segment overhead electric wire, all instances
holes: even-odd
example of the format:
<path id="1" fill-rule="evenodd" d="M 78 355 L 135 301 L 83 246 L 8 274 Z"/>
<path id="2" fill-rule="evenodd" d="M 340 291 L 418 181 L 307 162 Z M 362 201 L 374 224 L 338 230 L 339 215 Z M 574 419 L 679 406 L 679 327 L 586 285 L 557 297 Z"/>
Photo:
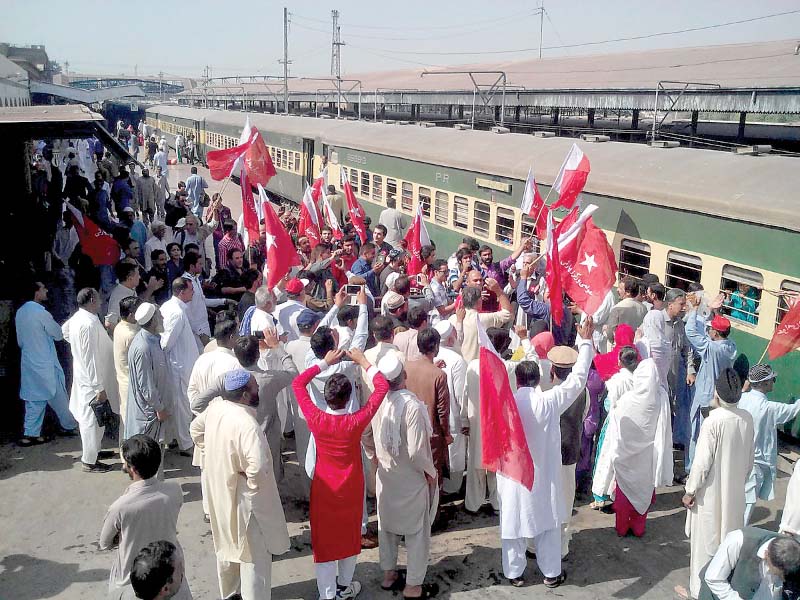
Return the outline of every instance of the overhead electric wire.
<path id="1" fill-rule="evenodd" d="M 507 20 L 525 15 L 531 15 L 535 14 L 538 9 L 527 9 L 521 12 L 492 19 L 486 19 L 470 23 L 453 24 L 442 26 L 409 27 L 405 26 L 401 27 L 403 31 L 429 31 L 446 30 L 450 31 L 465 27 L 469 28 Z M 339 22 L 342 27 L 347 29 L 388 30 L 396 31 L 398 26 L 362 25 L 352 24 L 345 22 Z M 309 17 L 292 13 L 292 15 L 301 19 L 319 23 L 330 24 L 330 20 Z"/>
<path id="2" fill-rule="evenodd" d="M 753 22 L 800 13 L 800 9 L 787 11 L 710 25 L 647 34 L 571 44 L 565 44 L 550 46 L 543 46 L 541 50 L 553 50 L 595 46 L 606 44 L 640 40 L 714 29 Z M 381 49 L 369 48 L 373 50 L 377 50 L 397 54 L 418 55 L 455 56 L 465 55 L 470 56 L 539 52 L 538 47 L 506 50 L 468 51 L 406 51 L 390 49 Z"/>

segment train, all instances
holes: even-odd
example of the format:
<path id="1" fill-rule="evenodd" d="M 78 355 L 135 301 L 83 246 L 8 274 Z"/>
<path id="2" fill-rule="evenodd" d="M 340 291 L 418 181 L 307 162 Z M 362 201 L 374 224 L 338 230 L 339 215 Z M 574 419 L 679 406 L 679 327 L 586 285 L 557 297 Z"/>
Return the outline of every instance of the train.
<path id="1" fill-rule="evenodd" d="M 762 356 L 777 325 L 789 309 L 785 294 L 800 293 L 800 169 L 796 158 L 776 155 L 741 155 L 728 152 L 677 147 L 661 148 L 618 141 L 578 142 L 591 163 L 591 172 L 580 201 L 598 205 L 593 221 L 604 230 L 616 254 L 620 272 L 639 277 L 648 271 L 657 274 L 666 286 L 684 288 L 691 282 L 700 282 L 711 297 L 721 291 L 748 290 L 749 308 L 732 312 L 732 339 L 753 364 Z M 237 145 L 246 117 L 263 134 L 277 171 L 266 190 L 280 199 L 299 204 L 306 186 L 327 162 L 329 181 L 337 183 L 345 170 L 358 199 L 374 223 L 389 197 L 410 220 L 420 207 L 431 237 L 441 248 L 455 248 L 465 235 L 493 247 L 496 256 L 502 256 L 533 234 L 533 220 L 519 210 L 527 173 L 532 166 L 542 195 L 546 196 L 574 139 L 412 124 L 342 120 L 157 105 L 146 109 L 146 121 L 173 141 L 176 134 L 193 134 L 200 152 Z M 800 349 L 772 362 L 780 376 L 771 398 L 790 402 L 800 387 Z M 794 437 L 800 436 L 800 417 L 786 428 Z"/>

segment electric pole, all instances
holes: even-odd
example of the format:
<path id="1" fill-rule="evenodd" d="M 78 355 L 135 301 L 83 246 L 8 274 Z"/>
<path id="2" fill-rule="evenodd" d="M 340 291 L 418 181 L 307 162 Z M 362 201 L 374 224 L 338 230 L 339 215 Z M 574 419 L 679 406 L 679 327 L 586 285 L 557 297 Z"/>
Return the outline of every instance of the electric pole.
<path id="1" fill-rule="evenodd" d="M 163 71 L 159 72 L 159 86 L 160 100 L 163 104 L 164 97 L 163 99 Z"/>
<path id="2" fill-rule="evenodd" d="M 543 32 L 543 23 L 545 14 L 545 10 L 544 5 L 542 0 L 538 9 L 539 14 L 540 18 L 540 29 L 539 52 L 539 59 L 542 59 Z"/>
<path id="3" fill-rule="evenodd" d="M 283 64 L 284 68 L 284 109 L 286 114 L 289 114 L 289 101 L 288 78 L 288 65 L 292 63 L 288 59 L 288 35 L 289 15 L 288 10 L 285 6 L 283 11 L 284 15 L 284 56 L 283 60 L 278 62 Z"/>
<path id="4" fill-rule="evenodd" d="M 340 38 L 340 27 L 338 24 L 339 10 L 332 10 L 332 49 L 331 76 L 336 78 L 337 96 L 337 118 L 341 117 L 341 48 L 344 44 Z"/>

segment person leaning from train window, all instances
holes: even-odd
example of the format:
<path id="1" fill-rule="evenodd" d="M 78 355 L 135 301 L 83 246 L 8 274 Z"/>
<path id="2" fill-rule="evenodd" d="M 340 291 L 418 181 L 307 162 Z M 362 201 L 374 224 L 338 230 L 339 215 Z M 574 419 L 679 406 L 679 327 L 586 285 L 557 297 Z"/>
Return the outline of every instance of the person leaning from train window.
<path id="1" fill-rule="evenodd" d="M 730 316 L 735 319 L 752 324 L 757 324 L 757 314 L 759 302 L 759 294 L 757 289 L 744 282 L 737 282 L 735 290 L 725 291 L 725 306 L 730 309 Z"/>

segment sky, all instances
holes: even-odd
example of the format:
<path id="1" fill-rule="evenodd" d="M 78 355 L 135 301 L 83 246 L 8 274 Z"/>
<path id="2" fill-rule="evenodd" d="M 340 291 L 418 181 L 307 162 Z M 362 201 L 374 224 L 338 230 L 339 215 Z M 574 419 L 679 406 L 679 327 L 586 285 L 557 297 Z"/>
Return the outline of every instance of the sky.
<path id="1" fill-rule="evenodd" d="M 343 74 L 392 69 L 451 66 L 460 64 L 536 58 L 538 54 L 540 18 L 535 11 L 541 0 L 447 1 L 406 0 L 402 2 L 339 0 L 330 4 L 305 0 L 283 3 L 270 1 L 172 0 L 125 2 L 121 0 L 0 0 L 4 15 L 0 23 L 0 41 L 15 44 L 44 44 L 50 58 L 63 64 L 68 61 L 70 72 L 116 75 L 164 73 L 201 78 L 207 65 L 213 77 L 243 75 L 283 75 L 283 5 L 290 11 L 289 44 L 290 76 L 329 76 L 331 61 L 331 9 L 340 12 Z M 760 3 L 737 0 L 677 0 L 645 3 L 632 0 L 545 0 L 543 47 L 566 46 L 716 25 L 793 10 L 794 14 L 691 32 L 578 47 L 544 49 L 543 57 L 572 56 L 679 47 L 777 40 L 800 36 L 800 0 L 768 0 Z M 482 53 L 522 49 L 531 51 L 496 54 Z"/>

